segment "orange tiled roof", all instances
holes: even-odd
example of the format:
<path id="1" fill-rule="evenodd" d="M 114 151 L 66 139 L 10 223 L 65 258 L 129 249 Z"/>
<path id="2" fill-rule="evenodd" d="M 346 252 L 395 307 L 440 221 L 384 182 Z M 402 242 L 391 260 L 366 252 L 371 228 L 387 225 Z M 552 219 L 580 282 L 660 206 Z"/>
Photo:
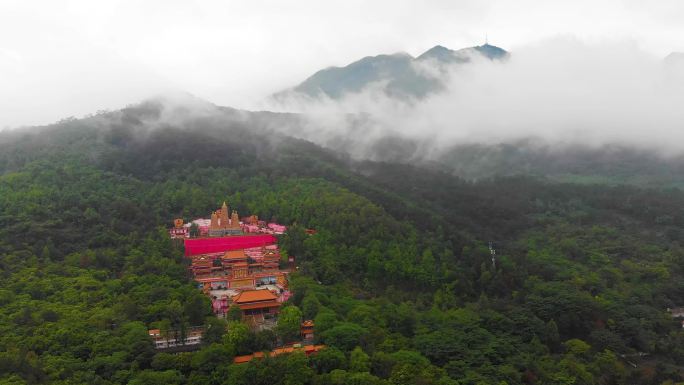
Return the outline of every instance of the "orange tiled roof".
<path id="1" fill-rule="evenodd" d="M 262 302 L 251 303 L 245 304 L 238 304 L 238 307 L 242 310 L 246 310 L 262 308 L 273 307 L 278 307 L 282 305 L 279 302 L 275 301 L 264 301 Z"/>
<path id="2" fill-rule="evenodd" d="M 245 254 L 244 250 L 231 250 L 233 251 L 228 251 L 224 254 L 223 259 L 231 260 L 242 259 L 247 259 L 247 255 Z"/>
<path id="3" fill-rule="evenodd" d="M 274 349 L 271 353 L 272 356 L 276 356 L 282 354 L 291 353 L 295 351 L 295 348 L 293 347 L 284 347 L 282 348 L 278 348 Z"/>
<path id="4" fill-rule="evenodd" d="M 309 345 L 302 347 L 298 348 L 292 347 L 286 347 L 274 349 L 270 354 L 272 356 L 289 353 L 296 351 L 304 351 L 307 355 L 312 353 L 317 352 L 325 348 L 325 345 Z M 257 352 L 247 355 L 234 357 L 234 363 L 239 364 L 248 362 L 255 358 L 259 358 L 260 359 L 264 357 L 264 352 Z"/>
<path id="5" fill-rule="evenodd" d="M 276 300 L 278 296 L 276 296 L 268 290 L 245 290 L 233 298 L 233 301 L 237 303 L 244 303 L 260 301 L 267 301 Z"/>
<path id="6" fill-rule="evenodd" d="M 227 281 L 229 277 L 223 276 L 219 277 L 207 277 L 197 278 L 194 280 L 200 283 L 212 282 L 216 282 Z"/>
<path id="7" fill-rule="evenodd" d="M 234 357 L 234 363 L 238 364 L 243 363 L 245 363 L 250 361 L 255 357 L 251 354 L 249 355 L 238 356 Z"/>

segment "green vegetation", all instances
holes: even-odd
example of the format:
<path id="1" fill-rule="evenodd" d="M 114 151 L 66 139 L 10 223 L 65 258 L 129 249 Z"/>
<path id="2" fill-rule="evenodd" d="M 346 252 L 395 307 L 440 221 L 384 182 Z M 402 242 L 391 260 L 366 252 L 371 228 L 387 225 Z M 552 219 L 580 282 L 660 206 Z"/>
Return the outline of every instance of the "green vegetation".
<path id="1" fill-rule="evenodd" d="M 205 128 L 200 132 L 169 125 L 146 133 L 142 117 L 156 114 L 152 105 L 78 121 L 67 121 L 35 134 L 6 136 L 0 144 L 0 384 L 397 384 L 657 384 L 683 380 L 684 336 L 680 323 L 670 318 L 664 309 L 682 304 L 684 296 L 684 192 L 647 190 L 631 187 L 550 183 L 530 178 L 503 178 L 471 183 L 438 171 L 401 165 L 347 161 L 307 143 L 286 138 L 268 139 L 259 132 L 196 118 L 180 126 Z M 275 330 L 253 333 L 236 319 L 218 320 L 211 315 L 209 302 L 188 277 L 181 251 L 164 233 L 174 217 L 203 216 L 225 199 L 240 211 L 294 225 L 280 241 L 286 253 L 296 256 L 300 269 L 290 280 L 294 294 Z M 273 348 L 278 338 L 294 339 L 299 316 L 315 319 L 315 339 L 329 347 L 316 356 L 290 354 L 233 366 L 233 356 Z M 179 330 L 200 324 L 208 328 L 201 350 L 176 354 L 156 352 L 147 334 L 147 329 Z M 493 263 L 487 244 L 490 240 L 498 253 Z M 304 228 L 316 228 L 316 235 L 306 236 Z"/>

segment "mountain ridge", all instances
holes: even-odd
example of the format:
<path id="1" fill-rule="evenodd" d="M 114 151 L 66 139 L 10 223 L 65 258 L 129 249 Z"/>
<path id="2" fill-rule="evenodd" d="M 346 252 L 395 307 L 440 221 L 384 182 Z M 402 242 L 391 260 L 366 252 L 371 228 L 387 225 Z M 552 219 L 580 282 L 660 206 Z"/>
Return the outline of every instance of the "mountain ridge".
<path id="1" fill-rule="evenodd" d="M 33 160 L 29 154 L 41 151 L 54 154 L 61 153 L 66 147 L 75 148 L 77 156 L 111 162 L 114 155 L 102 150 L 104 144 L 111 143 L 124 148 L 142 143 L 152 149 L 160 144 L 146 140 L 157 130 L 170 128 L 187 137 L 184 141 L 191 144 L 193 135 L 200 134 L 219 139 L 229 131 L 236 154 L 247 148 L 254 154 L 263 154 L 269 158 L 283 149 L 283 144 L 298 142 L 301 151 L 315 151 L 343 163 L 368 161 L 409 165 L 425 169 L 435 169 L 471 181 L 507 176 L 530 175 L 557 182 L 569 181 L 593 184 L 619 184 L 658 188 L 669 187 L 684 187 L 684 157 L 660 157 L 657 152 L 628 146 L 610 145 L 596 147 L 567 144 L 555 144 L 532 138 L 503 143 L 479 144 L 454 144 L 436 151 L 433 143 L 426 143 L 401 136 L 385 135 L 373 141 L 355 137 L 367 129 L 363 122 L 350 122 L 349 130 L 327 138 L 314 138 L 310 131 L 317 126 L 301 114 L 241 110 L 215 105 L 190 95 L 179 97 L 152 98 L 119 110 L 105 112 L 79 119 L 65 119 L 54 124 L 0 132 L 0 174 L 20 169 Z M 170 159 L 192 159 L 193 145 L 183 145 Z M 208 141 L 197 146 L 214 146 Z M 127 168 L 129 163 L 116 161 Z M 255 135 L 265 138 L 257 141 Z"/>
<path id="2" fill-rule="evenodd" d="M 403 99 L 408 98 L 423 98 L 428 95 L 443 89 L 442 78 L 428 75 L 416 68 L 427 63 L 434 64 L 439 67 L 455 64 L 464 64 L 470 61 L 475 54 L 490 60 L 505 60 L 509 55 L 508 51 L 487 43 L 483 45 L 453 50 L 441 45 L 434 46 L 416 57 L 404 52 L 366 56 L 342 67 L 332 66 L 319 70 L 299 84 L 289 89 L 277 93 L 272 96 L 276 100 L 285 100 L 291 96 L 300 95 L 311 98 L 321 98 L 340 99 L 349 94 L 358 93 L 378 85 L 386 95 Z"/>

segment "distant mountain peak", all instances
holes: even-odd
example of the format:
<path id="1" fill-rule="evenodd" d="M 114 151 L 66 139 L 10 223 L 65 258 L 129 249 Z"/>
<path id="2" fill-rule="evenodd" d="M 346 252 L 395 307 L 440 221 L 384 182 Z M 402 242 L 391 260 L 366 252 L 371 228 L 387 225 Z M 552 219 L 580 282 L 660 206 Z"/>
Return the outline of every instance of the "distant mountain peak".
<path id="1" fill-rule="evenodd" d="M 441 45 L 436 45 L 423 53 L 416 58 L 418 60 L 423 60 L 431 58 L 441 59 L 448 55 L 453 55 L 454 51 Z"/>
<path id="2" fill-rule="evenodd" d="M 499 47 L 486 43 L 483 45 L 474 47 L 472 48 L 476 50 L 486 57 L 492 60 L 497 59 L 502 59 L 508 56 L 509 54 L 507 51 Z"/>
<path id="3" fill-rule="evenodd" d="M 491 60 L 503 59 L 508 56 L 508 52 L 501 48 L 485 43 L 484 45 L 465 48 L 458 50 L 453 50 L 441 45 L 436 45 L 415 58 L 408 54 L 403 52 L 364 57 L 343 67 L 330 67 L 317 72 L 292 89 L 284 91 L 275 95 L 276 100 L 291 93 L 315 97 L 323 96 L 334 99 L 362 91 L 372 84 L 384 84 L 383 92 L 391 96 L 421 98 L 429 94 L 443 89 L 442 80 L 417 71 L 414 64 L 426 61 L 435 61 L 440 64 L 456 64 L 469 62 L 475 52 Z"/>
<path id="4" fill-rule="evenodd" d="M 663 59 L 667 63 L 684 63 L 684 52 L 672 52 Z"/>
<path id="5" fill-rule="evenodd" d="M 435 45 L 435 46 L 428 50 L 426 53 L 432 51 L 451 51 L 450 49 L 445 47 L 441 45 Z"/>
<path id="6" fill-rule="evenodd" d="M 499 47 L 485 43 L 484 45 L 465 48 L 457 50 L 452 50 L 441 45 L 437 45 L 426 51 L 415 59 L 418 61 L 431 60 L 437 60 L 438 62 L 449 63 L 459 62 L 461 63 L 468 62 L 473 52 L 475 52 L 491 60 L 503 59 L 508 56 L 508 52 Z"/>

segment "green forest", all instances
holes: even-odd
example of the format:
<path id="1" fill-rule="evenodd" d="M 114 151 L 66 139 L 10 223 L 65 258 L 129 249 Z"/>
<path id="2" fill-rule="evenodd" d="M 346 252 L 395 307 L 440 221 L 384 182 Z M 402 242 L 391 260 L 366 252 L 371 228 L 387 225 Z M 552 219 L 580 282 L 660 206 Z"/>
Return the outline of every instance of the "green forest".
<path id="1" fill-rule="evenodd" d="M 0 133 L 0 384 L 136 384 L 288 385 L 349 384 L 418 385 L 515 384 L 674 384 L 684 381 L 684 328 L 666 310 L 684 304 L 684 191 L 619 185 L 562 183 L 541 177 L 507 176 L 474 181 L 461 179 L 437 167 L 353 160 L 303 141 L 210 116 L 191 116 L 175 122 L 156 122 L 163 107 L 151 102 L 78 120 L 69 119 L 50 126 Z M 254 214 L 291 226 L 279 243 L 286 254 L 297 257 L 298 272 L 289 276 L 293 297 L 285 304 L 277 330 L 254 333 L 238 321 L 214 318 L 209 300 L 191 280 L 181 247 L 170 240 L 166 231 L 173 219 L 205 216 L 225 199 L 243 215 Z M 233 356 L 272 349 L 275 338 L 289 339 L 299 318 L 315 320 L 315 341 L 328 347 L 316 355 L 289 354 L 235 366 Z M 147 330 L 163 324 L 178 327 L 206 325 L 202 349 L 176 354 L 156 352 Z"/>

